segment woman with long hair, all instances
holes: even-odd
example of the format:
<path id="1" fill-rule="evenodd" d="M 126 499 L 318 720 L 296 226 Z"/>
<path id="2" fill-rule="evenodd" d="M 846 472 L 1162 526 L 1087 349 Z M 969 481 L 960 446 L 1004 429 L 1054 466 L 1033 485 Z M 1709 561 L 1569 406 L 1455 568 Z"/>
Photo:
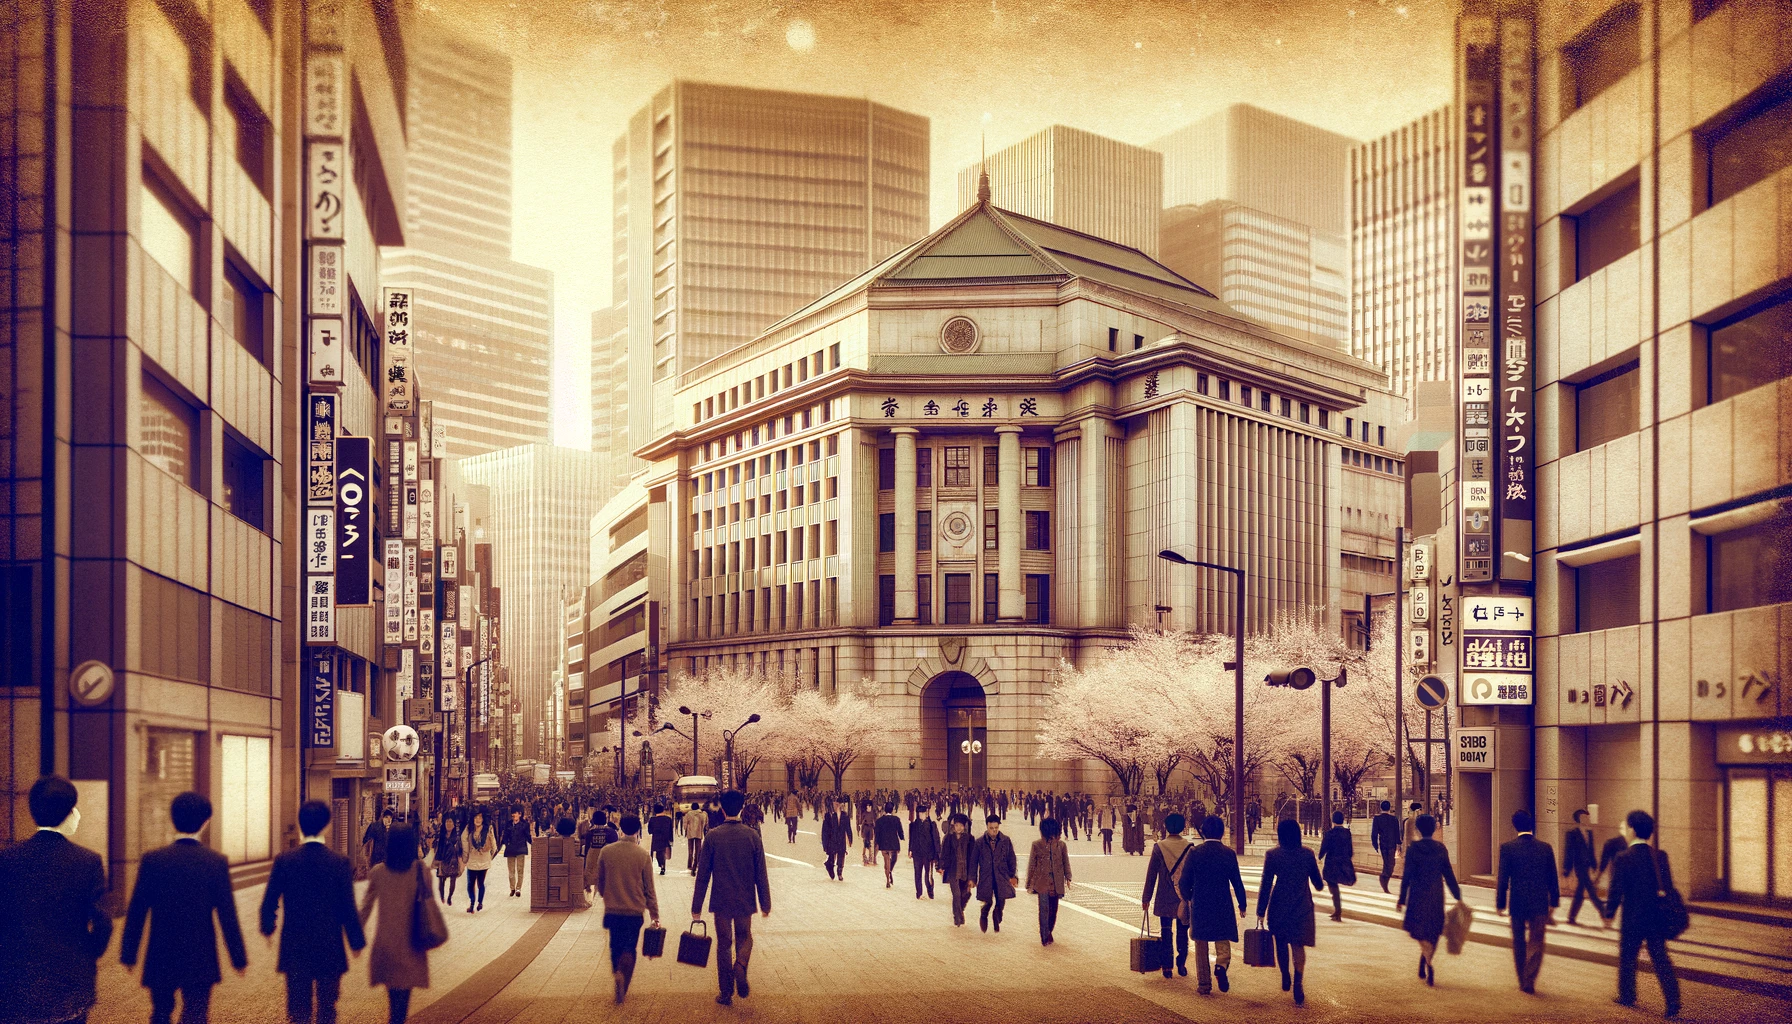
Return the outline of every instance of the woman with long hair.
<path id="1" fill-rule="evenodd" d="M 433 868 L 438 880 L 438 895 L 448 906 L 452 906 L 455 890 L 463 868 L 463 853 L 461 837 L 453 819 L 445 816 L 440 820 L 433 842 Z"/>
<path id="2" fill-rule="evenodd" d="M 1302 828 L 1297 820 L 1285 818 L 1277 822 L 1278 845 L 1265 855 L 1257 907 L 1258 927 L 1266 927 L 1272 933 L 1284 991 L 1292 990 L 1295 1005 L 1304 1004 L 1303 974 L 1306 961 L 1306 948 L 1316 944 L 1316 926 L 1312 891 L 1324 891 L 1324 884 L 1314 852 L 1302 844 Z"/>
<path id="3" fill-rule="evenodd" d="M 1397 907 L 1405 907 L 1404 928 L 1420 945 L 1419 977 L 1429 985 L 1435 985 L 1434 961 L 1437 943 L 1444 930 L 1446 917 L 1443 896 L 1446 885 L 1457 900 L 1461 900 L 1460 888 L 1454 875 L 1447 848 L 1432 837 L 1437 821 L 1431 814 L 1420 814 L 1414 823 L 1420 838 L 1407 847 Z"/>
<path id="4" fill-rule="evenodd" d="M 499 843 L 488 809 L 482 806 L 475 810 L 470 824 L 461 836 L 467 882 L 467 911 L 470 915 L 483 908 L 486 886 L 486 875 L 499 851 Z"/>
<path id="5" fill-rule="evenodd" d="M 394 829 L 388 836 L 385 861 L 371 869 L 360 910 L 360 920 L 365 927 L 377 904 L 380 918 L 371 945 L 369 976 L 371 985 L 384 985 L 388 988 L 389 1024 L 404 1024 L 407 1017 L 412 989 L 429 987 L 428 952 L 417 949 L 412 940 L 413 916 L 417 901 L 435 899 L 418 859 L 418 838 L 416 828 L 405 824 Z"/>

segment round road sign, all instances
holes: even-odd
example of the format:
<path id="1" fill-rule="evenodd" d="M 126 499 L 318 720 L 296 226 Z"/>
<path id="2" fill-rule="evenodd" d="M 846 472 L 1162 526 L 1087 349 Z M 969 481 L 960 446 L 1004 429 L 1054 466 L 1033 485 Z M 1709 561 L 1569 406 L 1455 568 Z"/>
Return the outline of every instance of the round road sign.
<path id="1" fill-rule="evenodd" d="M 1447 703 L 1449 691 L 1447 682 L 1436 675 L 1427 675 L 1417 683 L 1415 696 L 1420 705 L 1430 710 L 1441 708 Z"/>
<path id="2" fill-rule="evenodd" d="M 109 666 L 97 660 L 89 660 L 76 667 L 70 674 L 69 687 L 71 697 L 82 706 L 92 707 L 102 705 L 109 701 L 114 690 L 115 678 Z"/>

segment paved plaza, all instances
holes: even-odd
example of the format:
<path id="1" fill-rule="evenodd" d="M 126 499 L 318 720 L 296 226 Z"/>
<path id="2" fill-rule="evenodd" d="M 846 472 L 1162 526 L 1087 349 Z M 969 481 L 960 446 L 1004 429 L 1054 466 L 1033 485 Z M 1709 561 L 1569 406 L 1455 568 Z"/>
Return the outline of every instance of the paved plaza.
<path id="1" fill-rule="evenodd" d="M 460 896 L 450 914 L 451 942 L 431 955 L 432 987 L 415 992 L 412 1019 L 420 1024 L 543 1024 L 595 1020 L 683 1021 L 740 1019 L 783 1022 L 1010 1021 L 1043 1024 L 1228 1020 L 1442 1020 L 1643 1021 L 1659 1019 L 1660 996 L 1645 968 L 1637 1010 L 1614 1007 L 1615 973 L 1599 952 L 1616 938 L 1595 928 L 1555 928 L 1536 996 L 1519 994 L 1508 949 L 1488 941 L 1471 942 L 1460 956 L 1439 955 L 1435 990 L 1416 979 L 1416 945 L 1387 921 L 1394 903 L 1367 874 L 1347 897 L 1346 922 L 1330 923 L 1321 895 L 1318 946 L 1309 952 L 1306 1006 L 1292 1007 L 1273 969 L 1233 968 L 1230 994 L 1199 997 L 1192 978 L 1134 975 L 1127 969 L 1128 939 L 1137 932 L 1145 857 L 1101 856 L 1099 842 L 1072 842 L 1074 890 L 1061 909 L 1053 947 L 1039 945 L 1034 898 L 1024 893 L 1010 903 L 1001 934 L 978 932 L 974 902 L 965 928 L 951 926 L 949 897 L 916 901 L 906 854 L 892 889 L 884 888 L 881 867 L 861 867 L 855 850 L 843 883 L 825 877 L 815 821 L 806 820 L 796 845 L 786 844 L 781 821 L 766 827 L 774 913 L 756 921 L 750 996 L 725 1009 L 712 1003 L 716 975 L 665 959 L 642 960 L 626 1004 L 614 1006 L 601 911 L 541 914 L 495 888 L 482 915 L 467 916 Z M 1700 916 L 1673 953 L 1686 970 L 1738 975 L 1756 992 L 1684 978 L 1683 1020 L 1735 1022 L 1787 1020 L 1792 1004 L 1762 993 L 1784 985 L 1792 965 L 1792 930 Z M 228 976 L 213 998 L 213 1020 L 225 1023 L 282 1020 L 283 988 L 269 946 L 251 936 L 248 977 Z M 100 1001 L 91 1018 L 97 1024 L 148 1019 L 148 995 L 117 965 L 115 948 L 102 963 Z M 691 885 L 680 842 L 667 876 L 657 879 L 669 954 L 688 919 Z M 364 954 L 344 978 L 340 1020 L 352 1024 L 385 1020 L 385 993 L 368 987 Z M 1496 941 L 1507 925 L 1493 914 L 1490 891 L 1470 888 L 1470 903 L 1488 904 L 1477 918 L 1477 938 Z M 262 891 L 258 886 L 237 893 L 241 919 L 251 928 Z M 1007 825 L 1022 859 L 1036 833 L 1016 814 Z M 1244 870 L 1255 912 L 1257 857 L 1247 857 Z M 491 877 L 503 885 L 501 863 Z"/>

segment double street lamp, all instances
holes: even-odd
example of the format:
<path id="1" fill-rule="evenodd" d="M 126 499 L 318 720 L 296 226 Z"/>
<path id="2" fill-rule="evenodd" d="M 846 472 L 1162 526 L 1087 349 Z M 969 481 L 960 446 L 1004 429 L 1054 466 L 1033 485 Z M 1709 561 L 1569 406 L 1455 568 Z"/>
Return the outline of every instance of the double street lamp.
<path id="1" fill-rule="evenodd" d="M 724 788 L 733 789 L 733 745 L 735 735 L 742 729 L 761 720 L 761 716 L 753 712 L 745 722 L 733 729 L 723 731 L 725 748 L 724 759 L 724 777 L 723 782 Z"/>
<path id="2" fill-rule="evenodd" d="M 1232 784 L 1232 845 L 1235 852 L 1243 855 L 1245 843 L 1244 801 L 1244 648 L 1245 638 L 1246 576 L 1244 570 L 1188 557 L 1173 549 L 1163 549 L 1158 556 L 1172 563 L 1206 568 L 1230 574 L 1235 577 L 1235 602 L 1234 625 L 1235 647 L 1234 660 L 1224 666 L 1235 673 L 1235 709 Z"/>

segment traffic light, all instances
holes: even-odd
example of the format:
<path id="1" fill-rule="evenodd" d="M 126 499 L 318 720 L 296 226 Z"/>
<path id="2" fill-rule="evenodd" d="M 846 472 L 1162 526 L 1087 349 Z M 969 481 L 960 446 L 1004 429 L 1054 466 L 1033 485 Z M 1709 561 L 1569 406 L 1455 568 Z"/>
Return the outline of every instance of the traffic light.
<path id="1" fill-rule="evenodd" d="M 1304 667 L 1298 667 L 1290 670 L 1270 672 L 1265 678 L 1266 683 L 1271 687 L 1285 686 L 1298 690 L 1304 690 L 1311 687 L 1317 680 L 1317 675 L 1312 669 Z"/>

